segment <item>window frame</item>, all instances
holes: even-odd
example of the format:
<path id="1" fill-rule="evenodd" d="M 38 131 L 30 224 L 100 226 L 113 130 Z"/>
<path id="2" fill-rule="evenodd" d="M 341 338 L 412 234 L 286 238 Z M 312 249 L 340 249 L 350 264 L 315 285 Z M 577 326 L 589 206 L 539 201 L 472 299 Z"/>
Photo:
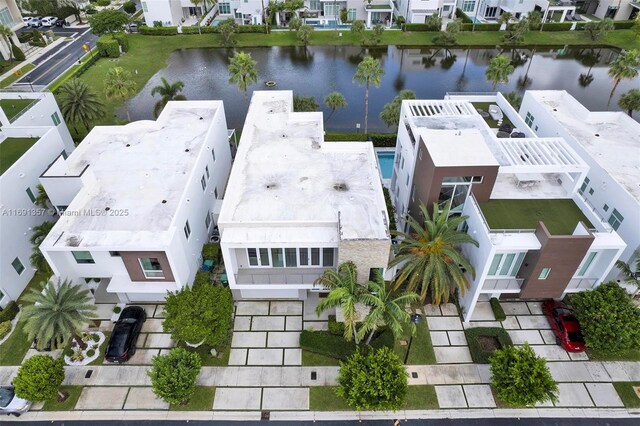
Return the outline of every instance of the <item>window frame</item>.
<path id="1" fill-rule="evenodd" d="M 22 275 L 22 274 L 26 269 L 26 268 L 22 262 L 19 258 L 20 257 L 16 257 L 11 263 L 12 266 L 16 273 L 20 276 Z M 19 264 L 20 268 L 17 268 L 16 266 L 16 262 Z M 1 301 L 1 297 L 0 299 Z"/>
<path id="2" fill-rule="evenodd" d="M 51 113 L 51 118 L 55 126 L 57 126 L 61 124 L 61 120 L 59 116 L 57 111 L 55 111 L 52 115 Z"/>
<path id="3" fill-rule="evenodd" d="M 77 264 L 95 264 L 95 261 L 90 251 L 82 250 L 72 250 L 71 253 Z M 76 257 L 81 253 L 86 253 L 88 254 L 88 258 L 80 258 Z"/>
<path id="4" fill-rule="evenodd" d="M 187 220 L 183 228 L 184 233 L 187 240 L 189 239 L 191 232 L 191 230 L 190 225 L 188 220 Z"/>
<path id="5" fill-rule="evenodd" d="M 614 208 L 610 215 L 608 220 L 607 221 L 608 224 L 616 231 L 617 231 L 624 220 L 624 216 L 615 208 Z"/>
<path id="6" fill-rule="evenodd" d="M 540 272 L 539 277 L 538 275 L 538 280 L 546 280 L 549 276 L 552 268 L 548 267 L 544 267 Z"/>
<path id="7" fill-rule="evenodd" d="M 163 269 L 160 261 L 159 258 L 144 257 L 142 258 L 138 257 L 138 262 L 143 273 L 146 279 L 164 279 L 165 277 Z M 148 270 L 144 268 L 142 261 L 142 259 L 149 259 L 149 260 L 151 264 L 151 259 L 155 259 L 157 263 L 160 267 L 161 269 L 157 270 L 157 269 Z M 154 273 L 159 273 L 162 275 L 160 276 L 155 276 L 152 274 L 147 275 L 147 271 Z"/>
<path id="8" fill-rule="evenodd" d="M 25 191 L 27 194 L 32 203 L 35 204 L 35 203 L 37 199 L 35 195 L 30 187 L 27 187 L 27 188 Z"/>

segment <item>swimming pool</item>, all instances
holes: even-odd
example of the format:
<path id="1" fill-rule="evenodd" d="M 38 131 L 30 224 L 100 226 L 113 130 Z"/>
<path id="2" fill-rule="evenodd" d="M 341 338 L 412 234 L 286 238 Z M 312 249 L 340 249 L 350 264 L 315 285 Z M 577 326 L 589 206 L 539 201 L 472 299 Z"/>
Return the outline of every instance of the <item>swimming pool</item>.
<path id="1" fill-rule="evenodd" d="M 383 179 L 391 179 L 393 172 L 393 168 L 395 153 L 391 151 L 377 151 L 376 154 L 378 158 L 378 161 L 382 176 Z"/>

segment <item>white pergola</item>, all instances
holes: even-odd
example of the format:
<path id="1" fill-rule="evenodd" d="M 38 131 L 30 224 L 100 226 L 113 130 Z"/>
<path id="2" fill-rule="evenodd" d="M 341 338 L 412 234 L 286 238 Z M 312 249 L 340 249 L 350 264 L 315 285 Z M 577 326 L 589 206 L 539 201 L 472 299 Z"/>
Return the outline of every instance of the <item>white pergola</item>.
<path id="1" fill-rule="evenodd" d="M 409 102 L 409 109 L 414 117 L 427 117 L 438 116 L 443 117 L 472 116 L 477 115 L 477 113 L 471 104 L 466 101 L 448 101 L 436 100 L 432 101 L 426 100 L 417 100 Z"/>

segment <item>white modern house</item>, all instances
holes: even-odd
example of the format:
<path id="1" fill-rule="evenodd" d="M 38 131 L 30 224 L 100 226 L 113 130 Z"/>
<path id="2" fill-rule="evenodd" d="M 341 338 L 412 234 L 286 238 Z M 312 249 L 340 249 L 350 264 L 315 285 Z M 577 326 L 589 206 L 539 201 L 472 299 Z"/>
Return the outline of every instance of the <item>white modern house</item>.
<path id="1" fill-rule="evenodd" d="M 526 17 L 531 11 L 536 10 L 541 11 L 543 22 L 547 22 L 547 17 L 557 14 L 558 22 L 564 22 L 567 17 L 575 14 L 578 7 L 576 1 L 572 0 L 457 0 L 457 7 L 472 19 L 477 19 L 477 22 L 496 21 L 502 13 L 507 12 L 511 13 L 516 19 Z"/>
<path id="2" fill-rule="evenodd" d="M 407 23 L 424 23 L 429 16 L 434 14 L 445 18 L 453 18 L 455 13 L 456 5 L 456 0 L 397 0 L 397 15 L 404 16 Z"/>
<path id="3" fill-rule="evenodd" d="M 19 46 L 20 43 L 16 36 L 15 31 L 25 26 L 19 7 L 17 5 L 16 0 L 0 0 L 0 24 L 5 26 L 14 31 L 13 37 L 11 37 L 14 43 Z M 10 58 L 9 46 L 3 40 L 0 44 L 0 53 L 6 61 Z"/>
<path id="4" fill-rule="evenodd" d="M 372 143 L 325 142 L 322 112 L 293 112 L 293 93 L 289 91 L 255 91 L 252 97 L 218 223 L 221 236 L 221 247 L 230 286 L 236 299 L 267 298 L 306 299 L 310 293 L 325 290 L 315 282 L 326 269 L 335 269 L 343 262 L 351 261 L 355 263 L 360 281 L 367 281 L 373 269 L 385 269 L 389 260 L 390 242 L 387 211 Z"/>
<path id="5" fill-rule="evenodd" d="M 48 220 L 55 220 L 54 211 L 50 209 L 42 209 L 34 204 L 38 193 L 38 178 L 57 157 L 70 155 L 74 148 L 73 142 L 52 93 L 8 93 L 2 92 L 0 98 L 0 186 L 0 307 L 4 307 L 10 300 L 14 300 L 19 296 L 33 276 L 34 270 L 30 263 L 32 248 L 30 241 L 32 228 Z"/>
<path id="6" fill-rule="evenodd" d="M 231 158 L 224 108 L 221 101 L 182 101 L 168 103 L 156 121 L 140 121 L 121 126 L 96 126 L 68 158 L 60 157 L 40 176 L 40 181 L 62 216 L 40 247 L 55 275 L 80 284 L 88 283 L 94 292 L 96 302 L 138 302 L 163 300 L 167 291 L 174 291 L 192 283 L 196 272 L 201 265 L 201 248 L 208 240 L 216 221 L 231 165 Z"/>
<path id="7" fill-rule="evenodd" d="M 633 0 L 600 0 L 602 1 L 592 2 L 592 4 L 596 5 L 595 10 L 591 13 L 595 16 L 602 19 L 609 18 L 616 20 L 632 20 L 636 18 L 640 12 L 640 2 Z"/>
<path id="8" fill-rule="evenodd" d="M 165 26 L 195 25 L 200 18 L 205 14 L 205 1 L 201 0 L 196 7 L 191 0 L 142 0 L 141 3 L 146 25 L 152 27 L 157 20 Z M 210 1 L 206 3 L 206 10 L 210 11 L 214 3 Z"/>
<path id="9" fill-rule="evenodd" d="M 468 273 L 470 288 L 460 299 L 466 321 L 472 319 L 477 300 L 493 297 L 531 299 L 561 298 L 569 293 L 593 288 L 611 276 L 616 260 L 622 256 L 630 243 L 581 196 L 584 179 L 594 172 L 588 155 L 580 151 L 560 133 L 540 131 L 541 122 L 553 129 L 554 123 L 540 114 L 535 118 L 523 102 L 520 116 L 500 94 L 480 95 L 450 94 L 443 100 L 415 100 L 403 102 L 391 186 L 391 196 L 396 208 L 399 229 L 406 230 L 405 216 L 417 214 L 420 201 L 432 209 L 435 202 L 438 208 L 448 207 L 451 213 L 469 216 L 462 228 L 479 243 L 479 248 L 468 244 L 461 249 L 474 266 L 475 275 Z M 628 151 L 619 145 L 609 156 L 628 155 Z M 612 206 L 616 195 L 610 192 L 608 196 Z M 526 94 L 532 100 L 537 94 Z M 609 122 L 608 127 L 615 127 L 615 122 Z"/>

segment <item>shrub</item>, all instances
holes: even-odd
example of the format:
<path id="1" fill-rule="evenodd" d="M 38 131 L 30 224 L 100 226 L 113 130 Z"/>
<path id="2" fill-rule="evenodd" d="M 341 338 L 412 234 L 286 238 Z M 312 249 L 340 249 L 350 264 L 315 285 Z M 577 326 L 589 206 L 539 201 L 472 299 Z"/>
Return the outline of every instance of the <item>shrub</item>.
<path id="1" fill-rule="evenodd" d="M 503 328 L 497 327 L 475 327 L 464 330 L 472 358 L 474 363 L 480 363 L 484 364 L 489 363 L 489 359 L 494 352 L 493 350 L 489 350 L 481 343 L 480 338 L 484 337 L 489 338 L 496 338 L 501 349 L 512 345 L 512 341 L 508 333 Z"/>
<path id="2" fill-rule="evenodd" d="M 114 33 L 113 36 L 117 41 L 123 52 L 128 52 L 129 48 L 129 44 L 128 37 L 125 33 Z"/>
<path id="3" fill-rule="evenodd" d="M 72 361 L 76 362 L 80 362 L 84 360 L 85 358 L 82 348 L 78 347 L 79 348 L 74 349 L 72 354 L 70 357 Z"/>
<path id="4" fill-rule="evenodd" d="M 18 33 L 17 37 L 20 43 L 25 43 L 31 41 L 33 37 L 33 33 L 31 32 L 26 32 L 26 31 L 19 34 Z"/>
<path id="5" fill-rule="evenodd" d="M 530 406 L 547 401 L 556 401 L 558 389 L 557 384 L 553 379 L 544 358 L 538 357 L 526 342 L 523 347 L 519 348 L 509 346 L 495 352 L 490 359 L 492 379 L 492 384 L 496 390 L 497 397 L 505 403 L 516 406 Z"/>
<path id="6" fill-rule="evenodd" d="M 208 243 L 203 245 L 202 251 L 202 255 L 203 259 L 210 259 L 217 260 L 219 259 L 220 245 L 219 243 Z"/>
<path id="7" fill-rule="evenodd" d="M 111 4 L 111 0 L 97 0 L 97 2 L 96 2 L 98 6 L 109 6 Z"/>
<path id="8" fill-rule="evenodd" d="M 613 22 L 615 30 L 616 29 L 628 29 L 632 28 L 636 21 L 632 20 L 627 20 L 625 21 L 615 21 Z"/>
<path id="9" fill-rule="evenodd" d="M 479 23 L 475 25 L 475 31 L 499 31 L 501 26 L 501 24 L 481 24 Z M 472 31 L 473 29 L 473 23 L 463 23 L 461 26 L 461 31 Z"/>
<path id="10" fill-rule="evenodd" d="M 142 26 L 139 30 L 140 34 L 145 35 L 149 35 L 158 36 L 156 35 L 165 36 L 178 35 L 177 28 L 173 26 L 163 27 L 152 27 Z M 196 32 L 197 34 L 197 29 Z"/>
<path id="11" fill-rule="evenodd" d="M 93 349 L 89 349 L 87 352 L 87 357 L 93 357 L 95 354 L 95 350 Z"/>
<path id="12" fill-rule="evenodd" d="M 60 386 L 64 378 L 63 358 L 55 359 L 48 355 L 35 355 L 22 363 L 15 378 L 12 383 L 15 388 L 15 392 L 18 397 L 34 402 L 50 400 L 56 397 Z"/>
<path id="13" fill-rule="evenodd" d="M 404 24 L 404 30 L 407 31 L 424 32 L 437 31 L 441 30 L 439 28 L 435 29 L 430 25 L 426 24 L 421 24 L 408 23 Z"/>
<path id="14" fill-rule="evenodd" d="M 210 275 L 208 271 L 204 271 L 201 270 L 197 271 L 194 279 L 193 286 L 194 289 L 204 285 L 208 285 L 212 283 L 211 282 Z"/>
<path id="15" fill-rule="evenodd" d="M 473 23 L 473 20 L 464 12 L 459 8 L 456 8 L 456 16 L 464 23 Z"/>
<path id="16" fill-rule="evenodd" d="M 543 32 L 547 32 L 547 31 L 551 32 L 558 31 L 569 31 L 571 28 L 573 24 L 564 22 L 562 23 L 556 22 L 553 22 L 549 23 L 545 23 L 542 29 Z"/>
<path id="17" fill-rule="evenodd" d="M 574 308 L 576 317 L 580 323 L 587 347 L 608 354 L 614 354 L 640 347 L 640 308 L 636 307 L 625 290 L 613 281 L 601 285 L 594 290 L 577 293 L 571 296 L 570 303 Z"/>
<path id="18" fill-rule="evenodd" d="M 39 47 L 44 47 L 46 46 L 46 42 L 43 37 L 41 33 L 37 30 L 35 28 L 32 32 L 32 39 L 30 43 L 31 45 Z"/>
<path id="19" fill-rule="evenodd" d="M 74 350 L 72 348 L 68 348 L 64 350 L 64 355 L 70 358 L 74 355 Z"/>
<path id="20" fill-rule="evenodd" d="M 163 27 L 163 25 L 162 21 L 156 21 L 158 20 L 154 21 L 153 22 L 153 27 L 158 28 Z"/>
<path id="21" fill-rule="evenodd" d="M 397 133 L 369 133 L 370 138 L 373 143 L 374 147 L 395 147 L 397 140 Z"/>
<path id="22" fill-rule="evenodd" d="M 346 360 L 348 357 L 356 351 L 356 344 L 352 341 L 346 342 L 342 336 L 338 336 L 326 331 L 317 331 L 303 330 L 300 335 L 300 347 L 305 350 L 338 359 Z"/>
<path id="23" fill-rule="evenodd" d="M 408 388 L 407 373 L 402 363 L 396 354 L 388 348 L 366 351 L 360 350 L 355 353 L 345 362 L 341 364 L 339 373 L 337 394 L 342 397 L 351 408 L 358 410 L 397 410 L 402 407 Z"/>
<path id="24" fill-rule="evenodd" d="M 16 61 L 22 61 L 26 60 L 25 55 L 21 49 L 16 45 L 12 43 L 11 45 L 13 56 L 14 57 Z"/>
<path id="25" fill-rule="evenodd" d="M 87 6 L 85 9 L 85 13 L 89 15 L 93 15 L 93 14 L 97 13 L 97 9 L 91 6 Z"/>
<path id="26" fill-rule="evenodd" d="M 0 339 L 4 338 L 11 330 L 12 329 L 12 325 L 10 321 L 5 321 L 1 323 L 0 324 Z"/>
<path id="27" fill-rule="evenodd" d="M 325 141 L 329 142 L 334 141 L 367 141 L 368 139 L 367 134 L 361 133 L 327 133 L 325 136 Z"/>
<path id="28" fill-rule="evenodd" d="M 328 318 L 328 329 L 329 333 L 333 335 L 342 337 L 344 333 L 344 323 L 340 322 L 337 322 L 336 319 L 335 315 L 330 315 Z"/>
<path id="29" fill-rule="evenodd" d="M 91 337 L 94 342 L 98 342 L 100 340 L 100 336 L 96 333 L 93 333 L 91 336 Z"/>
<path id="30" fill-rule="evenodd" d="M 393 205 L 389 191 L 386 187 L 383 187 L 383 192 L 386 206 L 389 217 L 389 225 L 390 231 L 397 231 L 397 226 L 395 216 L 395 209 Z M 394 235 L 391 236 L 395 237 Z"/>
<path id="31" fill-rule="evenodd" d="M 130 0 L 130 1 L 125 2 L 123 5 L 123 10 L 128 13 L 130 14 L 134 14 L 136 11 L 136 6 L 135 2 Z"/>
<path id="32" fill-rule="evenodd" d="M 165 313 L 166 318 L 163 323 L 163 328 L 166 333 L 171 333 L 173 339 L 193 343 L 198 343 L 202 341 L 209 346 L 217 346 L 223 344 L 228 338 L 230 329 L 232 324 L 233 300 L 230 290 L 226 287 L 206 285 L 202 285 L 193 288 L 185 287 L 181 290 L 174 292 L 169 292 L 166 298 Z"/>
<path id="33" fill-rule="evenodd" d="M 266 26 L 264 25 L 239 25 L 237 29 L 236 30 L 237 33 L 266 33 Z"/>
<path id="34" fill-rule="evenodd" d="M 112 58 L 119 58 L 120 54 L 119 44 L 117 40 L 112 37 L 108 36 L 104 36 L 98 39 L 96 43 L 96 47 L 102 56 Z"/>
<path id="35" fill-rule="evenodd" d="M 506 320 L 506 315 L 498 299 L 494 297 L 490 299 L 490 304 L 493 311 L 495 317 L 497 321 L 502 321 Z"/>
<path id="36" fill-rule="evenodd" d="M 116 305 L 113 309 L 113 311 L 115 314 L 119 314 L 122 310 L 121 307 L 117 306 Z"/>
<path id="37" fill-rule="evenodd" d="M 148 374 L 151 379 L 153 392 L 161 399 L 170 404 L 183 404 L 189 401 L 195 391 L 195 386 L 197 377 L 201 369 L 201 361 L 200 357 L 197 353 L 189 351 L 183 348 L 174 348 L 168 354 L 153 357 L 152 367 Z"/>
<path id="38" fill-rule="evenodd" d="M 14 319 L 17 315 L 18 314 L 20 309 L 16 302 L 12 300 L 12 301 L 8 302 L 8 303 L 4 309 L 0 312 L 0 322 L 10 321 Z"/>

